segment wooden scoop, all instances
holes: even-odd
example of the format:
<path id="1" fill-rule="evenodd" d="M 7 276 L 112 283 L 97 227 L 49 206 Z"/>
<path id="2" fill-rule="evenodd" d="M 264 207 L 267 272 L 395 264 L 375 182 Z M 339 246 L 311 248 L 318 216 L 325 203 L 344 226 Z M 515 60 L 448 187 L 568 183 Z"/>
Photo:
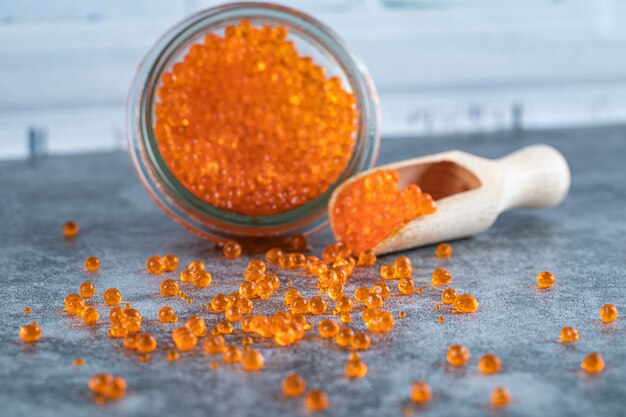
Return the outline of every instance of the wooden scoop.
<path id="1" fill-rule="evenodd" d="M 373 250 L 378 254 L 383 254 L 474 235 L 487 230 L 502 212 L 516 208 L 546 208 L 555 206 L 565 198 L 569 190 L 571 178 L 567 161 L 559 151 L 547 145 L 535 145 L 524 148 L 497 160 L 486 159 L 460 151 L 450 151 L 389 164 L 363 172 L 345 181 L 335 189 L 330 199 L 329 208 L 330 225 L 336 238 L 340 239 L 335 230 L 332 207 L 342 189 L 359 178 L 379 169 L 393 169 L 399 172 L 401 189 L 412 183 L 419 185 L 423 192 L 430 193 L 437 203 L 437 211 L 433 214 L 420 217 L 406 224 L 398 231 L 377 245 Z"/>

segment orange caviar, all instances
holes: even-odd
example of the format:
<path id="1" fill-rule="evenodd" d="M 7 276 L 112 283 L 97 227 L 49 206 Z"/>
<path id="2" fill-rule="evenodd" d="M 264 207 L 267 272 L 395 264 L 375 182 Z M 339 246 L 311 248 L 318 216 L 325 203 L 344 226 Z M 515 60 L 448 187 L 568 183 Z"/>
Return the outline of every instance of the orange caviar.
<path id="1" fill-rule="evenodd" d="M 436 248 L 436 256 L 439 258 L 447 258 L 452 256 L 453 250 L 451 245 L 447 243 L 440 243 Z"/>
<path id="2" fill-rule="evenodd" d="M 370 336 L 366 333 L 359 333 L 354 336 L 351 341 L 351 346 L 353 350 L 368 350 L 371 344 L 371 340 Z"/>
<path id="3" fill-rule="evenodd" d="M 122 300 L 122 295 L 120 291 L 118 289 L 114 288 L 108 288 L 103 294 L 103 298 L 106 304 L 110 306 L 114 306 L 120 304 Z"/>
<path id="4" fill-rule="evenodd" d="M 210 335 L 205 338 L 204 343 L 204 348 L 207 353 L 212 355 L 214 354 L 218 354 L 223 352 L 225 347 L 225 340 L 223 336 L 218 334 L 219 335 Z"/>
<path id="5" fill-rule="evenodd" d="M 175 296 L 179 294 L 180 290 L 177 281 L 170 279 L 166 280 L 164 280 L 160 285 L 160 289 L 161 295 L 166 296 Z"/>
<path id="6" fill-rule="evenodd" d="M 422 404 L 426 403 L 430 401 L 432 397 L 432 392 L 430 386 L 424 381 L 417 381 L 412 384 L 411 389 L 410 396 L 410 400 L 418 404 Z"/>
<path id="7" fill-rule="evenodd" d="M 473 295 L 469 294 L 462 294 L 457 296 L 454 302 L 453 306 L 456 311 L 462 313 L 471 313 L 477 310 L 479 305 L 476 299 Z"/>
<path id="8" fill-rule="evenodd" d="M 448 284 L 451 281 L 452 277 L 451 273 L 445 268 L 436 268 L 433 272 L 431 277 L 432 281 L 432 285 L 436 286 L 440 286 Z"/>
<path id="9" fill-rule="evenodd" d="M 166 360 L 169 362 L 177 361 L 180 357 L 180 353 L 176 350 L 172 349 L 169 349 L 166 354 Z"/>
<path id="10" fill-rule="evenodd" d="M 192 280 L 195 287 L 200 288 L 204 288 L 211 284 L 212 280 L 212 276 L 208 271 L 202 270 L 203 271 L 198 271 L 194 273 L 193 272 L 193 276 Z"/>
<path id="11" fill-rule="evenodd" d="M 479 359 L 478 363 L 478 367 L 480 371 L 484 374 L 493 374 L 499 372 L 501 368 L 501 362 L 497 355 L 491 354 L 486 354 Z"/>
<path id="12" fill-rule="evenodd" d="M 354 335 L 354 331 L 347 327 L 340 327 L 334 337 L 335 342 L 342 347 L 347 347 L 351 345 Z"/>
<path id="13" fill-rule="evenodd" d="M 87 281 L 87 282 L 82 283 L 79 288 L 80 295 L 85 298 L 88 298 L 93 296 L 95 292 L 95 287 L 93 283 Z"/>
<path id="14" fill-rule="evenodd" d="M 600 308 L 600 317 L 603 322 L 608 323 L 615 321 L 618 315 L 618 310 L 616 306 L 612 304 L 606 304 Z"/>
<path id="15" fill-rule="evenodd" d="M 446 288 L 442 293 L 441 297 L 444 304 L 453 304 L 456 299 L 458 295 L 456 291 L 455 290 L 451 288 Z"/>
<path id="16" fill-rule="evenodd" d="M 193 332 L 186 327 L 181 327 L 173 330 L 172 335 L 172 339 L 179 350 L 184 351 L 189 351 L 194 349 L 197 343 L 197 338 Z"/>
<path id="17" fill-rule="evenodd" d="M 160 322 L 165 323 L 173 323 L 178 321 L 178 318 L 173 308 L 169 306 L 164 306 L 159 310 L 158 314 L 158 318 Z"/>
<path id="18" fill-rule="evenodd" d="M 329 400 L 327 395 L 324 391 L 317 389 L 310 391 L 306 393 L 304 400 L 305 407 L 310 411 L 317 412 L 325 410 L 329 405 Z"/>
<path id="19" fill-rule="evenodd" d="M 318 296 L 314 296 L 308 301 L 307 305 L 308 311 L 312 314 L 318 315 L 320 314 L 324 314 L 326 310 L 326 303 L 322 297 Z"/>
<path id="20" fill-rule="evenodd" d="M 464 365 L 468 360 L 470 356 L 470 350 L 464 346 L 460 345 L 453 345 L 449 347 L 446 355 L 446 359 L 450 365 L 459 367 Z"/>
<path id="21" fill-rule="evenodd" d="M 121 398 L 125 395 L 127 386 L 124 378 L 118 377 L 114 377 L 110 374 L 96 374 L 89 379 L 88 384 L 89 389 L 96 394 L 96 395 L 105 399 L 117 399 Z"/>
<path id="22" fill-rule="evenodd" d="M 538 287 L 543 289 L 552 287 L 553 286 L 555 282 L 555 278 L 553 274 L 550 272 L 544 271 L 540 273 L 539 273 L 536 278 Z"/>
<path id="23" fill-rule="evenodd" d="M 264 363 L 264 359 L 262 355 L 259 351 L 252 349 L 246 348 L 241 357 L 241 363 L 244 370 L 249 371 L 258 371 L 263 367 Z"/>
<path id="24" fill-rule="evenodd" d="M 510 392 L 506 388 L 502 387 L 497 387 L 492 391 L 490 399 L 491 403 L 494 407 L 503 407 L 507 406 L 510 402 L 511 398 Z"/>
<path id="25" fill-rule="evenodd" d="M 175 271 L 178 267 L 179 263 L 179 259 L 176 255 L 172 254 L 166 254 L 161 260 L 161 262 L 163 266 L 163 271 L 166 272 L 171 272 Z"/>
<path id="26" fill-rule="evenodd" d="M 422 192 L 417 184 L 410 184 L 404 190 L 400 190 L 398 172 L 394 170 L 379 170 L 360 178 L 343 188 L 337 197 L 330 211 L 334 234 L 347 243 L 354 251 L 359 252 L 372 249 L 389 236 L 394 234 L 406 223 L 420 216 L 434 213 L 436 209 L 436 204 L 430 195 Z"/>
<path id="27" fill-rule="evenodd" d="M 601 373 L 605 367 L 605 362 L 602 355 L 596 352 L 592 352 L 581 361 L 581 367 L 585 372 L 593 374 Z"/>
<path id="28" fill-rule="evenodd" d="M 135 338 L 135 347 L 139 352 L 143 353 L 147 353 L 151 352 L 155 350 L 157 346 L 157 341 L 155 337 L 148 333 L 139 333 Z"/>
<path id="29" fill-rule="evenodd" d="M 164 264 L 163 264 L 161 256 L 157 255 L 150 257 L 146 262 L 146 268 L 150 274 L 161 274 L 164 270 Z"/>
<path id="30" fill-rule="evenodd" d="M 357 265 L 360 266 L 371 266 L 375 264 L 377 259 L 375 254 L 374 252 L 370 250 L 365 250 L 367 251 L 360 252 L 358 256 Z"/>
<path id="31" fill-rule="evenodd" d="M 96 271 L 100 268 L 100 260 L 96 257 L 89 257 L 85 259 L 84 264 L 86 270 L 91 272 Z"/>
<path id="32" fill-rule="evenodd" d="M 223 352 L 223 358 L 226 363 L 238 363 L 241 361 L 242 355 L 242 350 L 235 346 L 226 346 Z"/>
<path id="33" fill-rule="evenodd" d="M 85 308 L 85 302 L 84 298 L 77 294 L 71 294 L 64 298 L 64 305 L 67 312 L 73 315 L 79 315 L 81 311 Z"/>
<path id="34" fill-rule="evenodd" d="M 86 307 L 81 311 L 80 315 L 84 323 L 88 326 L 92 326 L 96 324 L 98 322 L 99 318 L 99 314 L 97 310 L 93 307 L 89 306 L 87 307 Z"/>
<path id="35" fill-rule="evenodd" d="M 411 278 L 403 278 L 398 281 L 398 289 L 402 294 L 409 295 L 414 293 L 415 291 L 415 284 L 413 279 Z"/>
<path id="36" fill-rule="evenodd" d="M 21 327 L 19 331 L 19 335 L 22 340 L 28 343 L 33 343 L 40 339 L 42 331 L 40 326 L 34 321 L 31 323 Z"/>
<path id="37" fill-rule="evenodd" d="M 26 306 L 25 305 L 23 312 L 25 315 L 29 315 L 31 312 L 31 311 L 30 307 Z"/>
<path id="38" fill-rule="evenodd" d="M 390 280 L 396 278 L 394 269 L 393 265 L 387 264 L 383 264 L 380 269 L 380 274 L 383 279 Z"/>
<path id="39" fill-rule="evenodd" d="M 72 366 L 83 366 L 85 363 L 85 359 L 81 357 L 79 357 L 72 360 Z"/>
<path id="40" fill-rule="evenodd" d="M 78 234 L 79 230 L 79 226 L 76 222 L 72 221 L 68 221 L 63 224 L 63 233 L 64 237 L 68 238 L 72 238 L 74 237 Z"/>
<path id="41" fill-rule="evenodd" d="M 237 258 L 241 255 L 242 249 L 241 245 L 238 243 L 234 241 L 229 241 L 224 244 L 223 251 L 224 256 L 228 259 L 233 259 Z"/>
<path id="42" fill-rule="evenodd" d="M 191 331 L 195 336 L 200 337 L 204 336 L 207 331 L 205 320 L 201 317 L 197 315 L 192 315 L 185 323 L 185 327 Z"/>
<path id="43" fill-rule="evenodd" d="M 154 130 L 161 155 L 174 176 L 191 192 L 208 203 L 222 209 L 248 215 L 271 215 L 285 212 L 301 206 L 322 195 L 344 170 L 351 156 L 355 137 L 357 116 L 354 96 L 343 89 L 339 77 L 326 78 L 324 69 L 315 64 L 311 58 L 299 55 L 284 25 L 257 28 L 244 19 L 236 26 L 227 26 L 223 36 L 208 34 L 203 41 L 191 46 L 187 55 L 168 72 L 163 75 L 157 93 L 159 100 L 155 107 L 156 122 Z"/>
<path id="44" fill-rule="evenodd" d="M 301 395 L 306 390 L 306 384 L 304 380 L 300 375 L 294 373 L 286 376 L 283 380 L 281 385 L 283 394 L 288 397 L 293 397 Z"/>
<path id="45" fill-rule="evenodd" d="M 318 330 L 321 337 L 326 339 L 334 337 L 337 333 L 339 329 L 339 325 L 335 321 L 331 320 L 321 320 L 318 325 Z"/>
<path id="46" fill-rule="evenodd" d="M 579 334 L 578 330 L 572 327 L 563 327 L 560 333 L 560 340 L 563 344 L 564 343 L 574 342 L 579 339 Z"/>
<path id="47" fill-rule="evenodd" d="M 344 369 L 345 373 L 348 378 L 361 378 L 366 376 L 368 369 L 364 361 L 360 360 L 358 356 L 350 358 L 347 362 Z"/>

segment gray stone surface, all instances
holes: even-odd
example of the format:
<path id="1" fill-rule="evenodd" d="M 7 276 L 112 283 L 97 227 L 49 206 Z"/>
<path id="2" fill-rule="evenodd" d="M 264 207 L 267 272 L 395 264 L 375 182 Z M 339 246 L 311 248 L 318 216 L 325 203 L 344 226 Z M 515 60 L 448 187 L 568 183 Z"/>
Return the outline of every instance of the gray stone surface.
<path id="1" fill-rule="evenodd" d="M 304 375 L 310 387 L 322 387 L 329 392 L 332 404 L 326 416 L 395 416 L 403 414 L 412 380 L 427 379 L 434 391 L 433 401 L 423 409 L 411 408 L 415 415 L 432 416 L 508 415 L 513 416 L 616 416 L 626 414 L 626 326 L 623 316 L 608 326 L 598 321 L 598 307 L 611 301 L 626 315 L 626 208 L 626 128 L 612 127 L 561 131 L 384 141 L 381 162 L 456 148 L 494 158 L 532 143 L 548 143 L 563 151 L 572 166 L 573 184 L 569 197 L 559 208 L 543 211 L 517 211 L 503 215 L 488 233 L 454 243 L 454 258 L 446 265 L 453 274 L 452 288 L 477 295 L 481 309 L 473 315 L 455 315 L 444 309 L 439 313 L 432 308 L 439 300 L 439 291 L 428 286 L 429 273 L 437 264 L 433 246 L 407 252 L 416 267 L 416 278 L 425 294 L 390 298 L 386 304 L 395 314 L 404 309 L 409 317 L 397 320 L 392 333 L 374 337 L 372 349 L 362 355 L 369 367 L 368 377 L 353 382 L 342 375 L 348 354 L 313 336 L 292 347 L 278 348 L 266 340 L 256 344 L 266 357 L 266 370 L 252 374 L 227 364 L 211 372 L 208 358 L 199 348 L 173 364 L 163 358 L 172 326 L 156 322 L 157 309 L 168 302 L 183 319 L 193 313 L 203 314 L 212 326 L 219 318 L 201 307 L 216 293 L 233 290 L 249 257 L 226 263 L 208 244 L 181 229 L 156 207 L 139 185 L 125 153 L 94 154 L 0 163 L 0 317 L 0 415 L 5 416 L 78 416 L 93 415 L 278 416 L 304 414 L 301 401 L 281 398 L 279 383 L 287 373 L 296 371 Z M 123 292 L 125 299 L 144 314 L 145 329 L 156 334 L 161 346 L 150 363 L 139 363 L 136 356 L 121 348 L 121 341 L 107 338 L 105 322 L 89 329 L 63 311 L 63 298 L 88 278 L 98 287 L 95 302 L 102 316 L 108 317 L 108 308 L 102 305 L 102 290 L 115 286 Z M 186 263 L 197 258 L 207 261 L 215 282 L 205 290 L 186 289 L 195 301 L 191 305 L 157 296 L 161 278 L 144 273 L 144 260 L 155 253 L 175 252 Z M 91 374 L 106 371 L 126 377 L 130 391 L 126 399 L 104 406 L 94 406 L 85 384 Z M 310 295 L 313 283 L 296 272 L 280 272 L 283 285 L 271 301 L 255 303 L 262 312 L 276 311 L 289 280 Z M 451 343 L 464 343 L 473 352 L 469 367 L 452 370 L 445 365 L 444 353 Z M 608 365 L 602 375 L 591 377 L 580 373 L 579 362 L 590 351 L 601 351 Z M 489 351 L 502 357 L 504 371 L 492 377 L 477 374 L 476 359 Z M 487 403 L 492 387 L 504 385 L 513 393 L 513 404 L 505 411 L 493 411 Z M 27 346 L 18 339 L 18 327 L 34 319 L 44 327 L 40 342 Z M 570 347 L 554 342 L 565 324 L 578 327 L 582 339 Z M 538 291 L 534 286 L 535 275 L 542 270 L 554 271 L 558 282 L 552 290 Z M 70 218 L 80 222 L 81 232 L 77 240 L 67 241 L 61 237 L 61 224 Z M 81 266 L 85 256 L 99 255 L 103 266 L 97 274 L 86 274 Z M 351 278 L 349 289 L 374 279 L 375 269 L 361 269 Z M 327 231 L 311 240 L 317 253 L 331 236 Z M 80 368 L 70 365 L 75 357 L 84 357 L 87 363 Z M 27 318 L 21 310 L 29 305 L 33 312 Z M 363 328 L 360 318 L 355 316 L 353 327 Z M 443 325 L 435 321 L 440 313 L 447 319 Z M 229 338 L 239 342 L 240 334 Z"/>

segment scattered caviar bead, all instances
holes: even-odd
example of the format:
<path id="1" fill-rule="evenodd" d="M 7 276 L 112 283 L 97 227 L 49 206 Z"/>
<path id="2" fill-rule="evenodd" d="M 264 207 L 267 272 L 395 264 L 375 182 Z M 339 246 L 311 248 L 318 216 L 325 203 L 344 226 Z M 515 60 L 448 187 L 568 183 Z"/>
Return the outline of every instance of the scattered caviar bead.
<path id="1" fill-rule="evenodd" d="M 394 276 L 397 278 L 407 278 L 411 277 L 412 273 L 412 266 L 411 262 L 409 258 L 405 256 L 400 256 L 395 260 L 393 265 L 394 271 Z"/>
<path id="2" fill-rule="evenodd" d="M 455 290 L 451 288 L 446 288 L 448 289 L 443 290 L 441 297 L 444 304 L 449 304 L 447 305 L 453 304 L 456 299 L 458 295 L 456 291 Z"/>
<path id="3" fill-rule="evenodd" d="M 34 321 L 29 324 L 25 325 L 20 328 L 19 335 L 24 342 L 31 343 L 35 342 L 40 339 L 42 332 L 41 327 Z"/>
<path id="4" fill-rule="evenodd" d="M 381 295 L 376 293 L 370 293 L 366 298 L 365 303 L 368 308 L 372 309 L 376 309 L 382 307 L 384 301 Z"/>
<path id="5" fill-rule="evenodd" d="M 340 297 L 340 298 L 336 300 L 336 304 L 335 308 L 337 312 L 343 313 L 347 313 L 351 311 L 353 307 L 353 303 L 352 300 L 346 297 Z"/>
<path id="6" fill-rule="evenodd" d="M 171 272 L 175 271 L 178 267 L 179 263 L 179 259 L 176 255 L 172 254 L 167 254 L 161 259 L 161 263 L 163 266 L 163 271 L 166 272 Z"/>
<path id="7" fill-rule="evenodd" d="M 478 367 L 480 371 L 484 374 L 493 374 L 499 372 L 501 368 L 501 361 L 496 355 L 492 354 L 486 354 L 480 358 L 478 362 Z"/>
<path id="8" fill-rule="evenodd" d="M 454 302 L 453 306 L 456 311 L 462 313 L 471 313 L 477 310 L 479 305 L 476 299 L 473 295 L 469 294 L 462 294 L 458 295 Z"/>
<path id="9" fill-rule="evenodd" d="M 90 390 L 97 394 L 108 396 L 109 391 L 114 379 L 111 374 L 96 374 L 91 377 L 88 382 L 88 386 Z"/>
<path id="10" fill-rule="evenodd" d="M 154 274 L 161 274 L 164 270 L 164 265 L 163 265 L 161 256 L 157 255 L 150 257 L 146 262 L 146 267 L 149 273 Z"/>
<path id="11" fill-rule="evenodd" d="M 238 243 L 234 241 L 229 241 L 224 244 L 223 251 L 224 256 L 228 259 L 233 259 L 237 258 L 241 255 L 242 249 L 241 245 Z"/>
<path id="12" fill-rule="evenodd" d="M 285 292 L 284 300 L 287 305 L 291 305 L 293 301 L 294 301 L 299 298 L 301 298 L 300 292 L 296 289 L 295 288 L 291 288 Z"/>
<path id="13" fill-rule="evenodd" d="M 390 312 L 386 311 L 374 310 L 374 312 L 369 315 L 368 319 L 365 323 L 368 329 L 376 333 L 386 333 L 390 331 L 393 327 L 395 323 L 393 316 Z"/>
<path id="14" fill-rule="evenodd" d="M 387 237 L 395 233 L 408 222 L 420 216 L 435 213 L 436 206 L 430 194 L 422 193 L 418 186 L 414 184 L 408 185 L 404 190 L 400 190 L 399 181 L 400 177 L 398 172 L 394 170 L 378 170 L 354 181 L 344 187 L 334 200 L 333 206 L 329 208 L 334 233 L 346 241 L 347 245 L 353 248 L 357 252 L 374 248 Z M 353 214 L 358 211 L 358 216 Z"/>
<path id="15" fill-rule="evenodd" d="M 552 287 L 553 286 L 555 282 L 555 278 L 553 274 L 549 272 L 545 271 L 543 271 L 537 275 L 537 283 L 538 287 L 543 289 Z"/>
<path id="16" fill-rule="evenodd" d="M 360 302 L 365 303 L 366 300 L 368 295 L 370 294 L 370 290 L 366 287 L 358 287 L 355 291 L 355 299 Z"/>
<path id="17" fill-rule="evenodd" d="M 83 309 L 80 314 L 83 321 L 87 326 L 92 326 L 96 324 L 98 322 L 99 318 L 99 314 L 97 310 L 95 308 L 88 306 Z"/>
<path id="18" fill-rule="evenodd" d="M 142 321 L 142 317 L 140 312 L 138 310 L 130 308 L 124 309 L 124 317 L 122 321 L 124 327 L 127 331 L 136 332 L 140 330 Z"/>
<path id="19" fill-rule="evenodd" d="M 262 259 L 255 258 L 250 260 L 247 266 L 247 269 L 254 269 L 262 271 L 260 272 L 265 272 L 266 270 L 266 265 L 263 261 Z"/>
<path id="20" fill-rule="evenodd" d="M 294 397 L 303 394 L 306 388 L 306 384 L 303 378 L 299 374 L 293 373 L 286 376 L 283 380 L 281 385 L 283 394 L 288 397 Z"/>
<path id="21" fill-rule="evenodd" d="M 74 237 L 78 234 L 79 230 L 79 226 L 76 222 L 72 221 L 68 221 L 63 224 L 63 233 L 64 237 L 68 238 L 72 238 Z"/>
<path id="22" fill-rule="evenodd" d="M 310 411 L 315 412 L 319 412 L 324 410 L 328 408 L 329 404 L 328 396 L 324 391 L 317 389 L 308 391 L 306 394 L 304 400 L 305 407 Z"/>
<path id="23" fill-rule="evenodd" d="M 73 315 L 78 315 L 85 307 L 85 302 L 84 298 L 77 294 L 71 294 L 64 298 L 64 302 L 65 308 L 67 312 Z"/>
<path id="24" fill-rule="evenodd" d="M 191 270 L 184 270 L 180 272 L 180 280 L 183 282 L 193 282 L 194 274 Z"/>
<path id="25" fill-rule="evenodd" d="M 137 351 L 143 353 L 147 353 L 151 352 L 155 350 L 157 346 L 157 341 L 155 337 L 148 333 L 141 333 L 136 336 L 135 343 Z"/>
<path id="26" fill-rule="evenodd" d="M 393 265 L 387 264 L 383 264 L 380 270 L 380 274 L 383 279 L 388 280 L 395 279 L 395 273 Z"/>
<path id="27" fill-rule="evenodd" d="M 447 285 L 451 280 L 452 276 L 450 272 L 445 268 L 440 267 L 442 268 L 437 268 L 433 271 L 432 276 L 432 285 L 437 286 Z"/>
<path id="28" fill-rule="evenodd" d="M 125 318 L 125 309 L 120 306 L 115 306 L 110 310 L 109 315 L 110 322 L 114 324 L 119 324 L 120 324 L 120 326 Z"/>
<path id="29" fill-rule="evenodd" d="M 181 327 L 173 330 L 172 334 L 172 338 L 177 348 L 182 351 L 189 351 L 194 349 L 197 343 L 197 338 L 195 334 L 190 330 L 186 327 Z"/>
<path id="30" fill-rule="evenodd" d="M 340 282 L 335 282 L 328 287 L 328 294 L 331 299 L 336 301 L 344 295 L 344 285 Z"/>
<path id="31" fill-rule="evenodd" d="M 435 304 L 434 309 L 435 311 L 439 311 L 440 310 L 440 306 L 439 304 Z"/>
<path id="32" fill-rule="evenodd" d="M 204 348 L 207 353 L 212 355 L 222 353 L 225 347 L 225 341 L 223 335 L 210 335 L 205 338 L 204 343 Z"/>
<path id="33" fill-rule="evenodd" d="M 125 347 L 129 349 L 134 350 L 137 348 L 137 336 L 138 334 L 134 332 L 130 332 L 125 335 L 124 338 L 123 342 Z"/>
<path id="34" fill-rule="evenodd" d="M 290 309 L 292 313 L 304 313 L 308 312 L 309 306 L 307 302 L 304 298 L 301 297 L 296 299 L 290 304 Z"/>
<path id="35" fill-rule="evenodd" d="M 348 324 L 346 323 L 351 323 L 352 319 L 350 313 L 346 312 L 342 313 L 340 313 L 340 319 L 341 323 Z"/>
<path id="36" fill-rule="evenodd" d="M 579 338 L 579 333 L 576 328 L 570 327 L 563 327 L 560 333 L 560 341 L 563 343 L 576 342 Z"/>
<path id="37" fill-rule="evenodd" d="M 390 293 L 390 290 L 388 285 L 382 280 L 380 280 L 372 287 L 371 292 L 373 293 L 377 293 L 381 295 L 383 299 L 387 299 Z"/>
<path id="38" fill-rule="evenodd" d="M 264 276 L 264 280 L 270 283 L 274 291 L 280 287 L 280 280 L 276 274 L 270 272 L 266 272 Z"/>
<path id="39" fill-rule="evenodd" d="M 264 359 L 262 355 L 259 351 L 253 349 L 247 348 L 243 353 L 241 357 L 241 363 L 244 370 L 249 371 L 257 371 L 261 369 L 264 364 Z"/>
<path id="40" fill-rule="evenodd" d="M 359 266 L 371 266 L 375 264 L 377 259 L 375 253 L 370 250 L 359 252 L 357 264 Z"/>
<path id="41" fill-rule="evenodd" d="M 465 347 L 461 345 L 453 345 L 449 347 L 446 355 L 446 359 L 450 365 L 458 367 L 465 365 L 468 360 L 470 356 L 470 351 Z"/>
<path id="42" fill-rule="evenodd" d="M 211 284 L 212 280 L 212 278 L 211 274 L 207 271 L 199 271 L 193 274 L 193 282 L 195 287 L 200 288 L 204 288 Z"/>
<path id="43" fill-rule="evenodd" d="M 122 295 L 120 291 L 118 289 L 114 288 L 110 288 L 106 290 L 105 290 L 103 294 L 103 298 L 106 304 L 110 306 L 114 306 L 120 304 L 122 300 Z"/>
<path id="44" fill-rule="evenodd" d="M 403 311 L 400 311 L 398 315 L 400 319 L 401 318 L 405 318 L 407 317 L 407 313 Z"/>
<path id="45" fill-rule="evenodd" d="M 169 362 L 178 361 L 176 360 L 180 359 L 180 355 L 178 351 L 173 349 L 169 349 L 166 353 L 166 360 Z"/>
<path id="46" fill-rule="evenodd" d="M 85 259 L 84 264 L 86 270 L 92 272 L 97 271 L 100 267 L 100 260 L 96 257 L 89 257 Z"/>
<path id="47" fill-rule="evenodd" d="M 490 399 L 492 406 L 498 408 L 507 406 L 510 402 L 511 397 L 510 393 L 506 388 L 502 387 L 497 387 L 492 391 Z"/>
<path id="48" fill-rule="evenodd" d="M 412 278 L 403 278 L 398 281 L 398 289 L 402 294 L 409 295 L 414 293 L 415 289 L 415 284 Z"/>
<path id="49" fill-rule="evenodd" d="M 72 360 L 72 366 L 83 366 L 85 363 L 85 359 L 81 357 L 80 357 Z"/>
<path id="50" fill-rule="evenodd" d="M 308 242 L 306 238 L 303 234 L 297 234 L 293 236 L 287 241 L 289 250 L 296 252 L 304 252 L 308 250 Z"/>
<path id="51" fill-rule="evenodd" d="M 600 308 L 600 316 L 601 320 L 605 323 L 609 323 L 615 321 L 618 315 L 618 310 L 616 306 L 612 304 L 606 304 Z"/>
<path id="52" fill-rule="evenodd" d="M 240 362 L 242 357 L 242 353 L 240 349 L 238 347 L 234 346 L 227 346 L 223 351 L 223 358 L 226 363 L 238 363 Z"/>
<path id="53" fill-rule="evenodd" d="M 351 341 L 351 345 L 352 349 L 357 350 L 368 350 L 371 344 L 371 340 L 370 336 L 366 333 L 359 333 L 354 336 Z"/>
<path id="54" fill-rule="evenodd" d="M 419 294 L 423 294 L 423 288 L 419 287 L 418 289 L 417 287 L 416 293 Z M 411 300 L 410 302 L 412 302 Z"/>
<path id="55" fill-rule="evenodd" d="M 326 303 L 321 296 L 314 296 L 308 301 L 307 305 L 308 311 L 312 314 L 318 315 L 320 314 L 324 314 L 326 310 Z"/>
<path id="56" fill-rule="evenodd" d="M 228 321 L 220 321 L 217 326 L 218 332 L 220 334 L 231 334 L 233 331 L 233 325 Z"/>
<path id="57" fill-rule="evenodd" d="M 453 252 L 452 247 L 450 244 L 446 243 L 440 243 L 436 248 L 436 256 L 439 258 L 446 258 L 451 257 Z"/>
<path id="58" fill-rule="evenodd" d="M 346 347 L 350 346 L 354 337 L 354 332 L 351 328 L 345 327 L 340 327 L 335 335 L 334 339 L 337 344 L 342 347 Z"/>
<path id="59" fill-rule="evenodd" d="M 158 314 L 158 318 L 160 322 L 165 323 L 174 323 L 178 321 L 178 318 L 173 308 L 169 306 L 164 306 L 159 310 Z"/>
<path id="60" fill-rule="evenodd" d="M 605 367 L 605 362 L 602 355 L 596 352 L 592 352 L 581 361 L 581 367 L 585 372 L 593 374 L 601 373 Z"/>
<path id="61" fill-rule="evenodd" d="M 26 308 L 25 306 L 23 312 L 25 315 L 29 315 L 31 312 L 31 311 L 30 307 L 26 306 Z"/>
<path id="62" fill-rule="evenodd" d="M 228 300 L 226 296 L 226 295 L 220 293 L 214 296 L 211 302 L 211 308 L 216 312 L 224 312 L 228 304 Z"/>
<path id="63" fill-rule="evenodd" d="M 278 264 L 279 257 L 283 254 L 282 250 L 278 248 L 272 248 L 267 251 L 265 256 L 267 263 L 271 265 L 275 265 Z"/>
<path id="64" fill-rule="evenodd" d="M 205 269 L 205 263 L 199 260 L 194 260 L 196 261 L 192 261 L 188 266 L 188 270 L 192 272 L 204 271 Z"/>
<path id="65" fill-rule="evenodd" d="M 439 315 L 437 320 L 440 324 L 441 323 L 445 322 L 445 318 L 441 315 Z"/>
<path id="66" fill-rule="evenodd" d="M 79 288 L 80 295 L 85 298 L 88 298 L 93 296 L 95 292 L 95 288 L 94 284 L 88 281 L 83 283 L 82 283 Z"/>
<path id="67" fill-rule="evenodd" d="M 350 360 L 346 363 L 345 368 L 345 373 L 348 378 L 361 378 L 366 376 L 368 370 L 366 365 L 363 361 L 359 360 Z"/>
<path id="68" fill-rule="evenodd" d="M 170 279 L 166 280 L 164 280 L 160 285 L 160 291 L 162 296 L 175 296 L 179 294 L 180 290 L 177 281 Z"/>
<path id="69" fill-rule="evenodd" d="M 128 332 L 126 328 L 120 323 L 112 323 L 112 324 L 108 333 L 110 337 L 115 338 L 122 338 L 126 336 Z"/>
<path id="70" fill-rule="evenodd" d="M 195 336 L 200 337 L 204 336 L 207 331 L 205 320 L 201 317 L 197 315 L 192 315 L 185 323 L 185 327 L 189 329 Z"/>
<path id="71" fill-rule="evenodd" d="M 240 293 L 242 297 L 249 298 L 254 298 L 256 294 L 255 284 L 253 282 L 245 281 L 240 284 L 239 289 L 239 293 Z"/>
<path id="72" fill-rule="evenodd" d="M 423 404 L 427 403 L 431 400 L 432 396 L 432 392 L 430 386 L 424 381 L 418 381 L 413 383 L 411 387 L 410 398 L 412 402 L 419 404 Z"/>
<path id="73" fill-rule="evenodd" d="M 120 377 L 114 377 L 109 374 L 100 374 L 102 376 L 99 382 L 91 381 L 98 378 L 97 374 L 89 380 L 89 387 L 93 392 L 102 396 L 108 399 L 120 399 L 125 395 L 127 387 L 126 381 Z"/>
<path id="74" fill-rule="evenodd" d="M 367 308 L 362 312 L 362 318 L 365 323 L 366 323 L 373 319 L 378 313 L 375 309 Z"/>
<path id="75" fill-rule="evenodd" d="M 242 315 L 242 311 L 238 305 L 232 305 L 226 308 L 225 315 L 226 319 L 231 322 L 235 322 L 241 319 Z"/>
<path id="76" fill-rule="evenodd" d="M 326 339 L 334 337 L 337 333 L 339 329 L 339 325 L 335 321 L 326 319 L 320 321 L 318 325 L 318 330 L 321 337 Z"/>

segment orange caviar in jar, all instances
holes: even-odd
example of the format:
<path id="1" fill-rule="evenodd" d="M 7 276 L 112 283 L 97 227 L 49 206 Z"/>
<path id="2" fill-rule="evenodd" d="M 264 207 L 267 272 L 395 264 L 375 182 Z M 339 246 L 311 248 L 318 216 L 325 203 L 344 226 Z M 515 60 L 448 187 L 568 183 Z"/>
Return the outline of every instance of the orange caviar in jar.
<path id="1" fill-rule="evenodd" d="M 379 170 L 360 178 L 344 187 L 334 201 L 333 205 L 329 211 L 331 218 L 331 224 L 336 237 L 342 240 L 356 252 L 360 252 L 373 249 L 386 238 L 392 235 L 408 222 L 420 216 L 432 214 L 436 211 L 436 204 L 430 195 L 422 192 L 418 185 L 410 184 L 404 190 L 400 189 L 398 172 L 394 170 Z"/>

